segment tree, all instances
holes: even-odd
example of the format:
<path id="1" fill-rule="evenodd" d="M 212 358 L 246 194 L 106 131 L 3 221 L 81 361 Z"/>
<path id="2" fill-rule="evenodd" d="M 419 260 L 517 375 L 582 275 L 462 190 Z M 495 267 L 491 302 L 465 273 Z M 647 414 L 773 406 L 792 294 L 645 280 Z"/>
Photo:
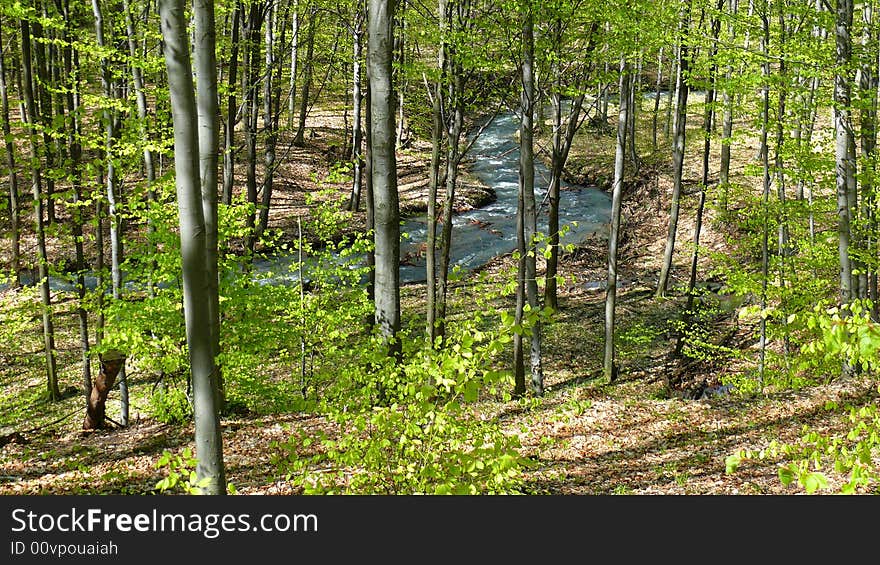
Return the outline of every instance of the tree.
<path id="1" fill-rule="evenodd" d="M 372 178 L 375 268 L 375 321 L 392 354 L 400 354 L 400 343 L 397 337 L 401 327 L 400 296 L 400 213 L 397 185 L 395 110 L 395 96 L 392 86 L 392 70 L 394 21 L 396 0 L 375 0 L 369 2 L 368 29 L 368 55 L 370 94 L 370 134 L 371 138 L 370 157 L 370 171 Z"/>
<path id="2" fill-rule="evenodd" d="M 679 37 L 677 45 L 678 55 L 675 90 L 675 113 L 673 127 L 673 145 L 672 150 L 673 172 L 673 190 L 671 199 L 667 240 L 656 294 L 658 298 L 666 294 L 673 261 L 682 187 L 682 176 L 686 138 L 687 105 L 689 90 L 688 76 L 690 59 L 689 46 L 689 32 L 690 26 L 691 0 L 685 0 L 681 13 Z"/>
<path id="3" fill-rule="evenodd" d="M 216 288 L 209 279 L 211 275 L 201 181 L 200 154 L 200 122 L 196 102 L 184 4 L 182 0 L 161 0 L 159 4 L 164 53 L 170 94 L 174 134 L 174 156 L 183 274 L 183 295 L 186 335 L 194 397 L 195 440 L 198 463 L 196 470 L 198 482 L 203 494 L 224 494 L 226 488 L 219 414 L 217 376 L 212 338 L 211 304 L 215 302 Z M 196 25 L 196 51 L 201 59 L 200 68 L 213 48 L 213 2 L 196 0 L 194 14 Z M 209 92 L 203 93 L 216 98 L 216 81 L 199 86 Z M 209 138 L 218 135 L 205 133 Z"/>
<path id="4" fill-rule="evenodd" d="M 532 4 L 528 2 L 524 8 L 522 29 L 521 92 L 520 110 L 521 114 L 519 188 L 517 218 L 517 236 L 519 260 L 517 280 L 517 308 L 515 318 L 520 327 L 525 316 L 525 303 L 529 305 L 529 316 L 532 322 L 529 334 L 530 340 L 530 387 L 537 397 L 543 394 L 542 342 L 539 297 L 538 290 L 536 241 L 538 236 L 536 203 L 534 189 L 535 172 L 534 167 L 534 120 L 535 98 L 534 55 L 534 16 Z M 514 363 L 518 365 L 524 361 L 522 338 L 518 333 L 514 343 Z M 517 394 L 524 393 L 517 382 Z M 519 375 L 521 370 L 517 367 L 514 374 Z"/>
<path id="5" fill-rule="evenodd" d="M 41 153 L 37 141 L 37 128 L 36 124 L 37 112 L 33 88 L 34 80 L 32 68 L 31 45 L 31 25 L 27 15 L 20 18 L 23 96 L 25 102 L 32 163 L 31 168 L 31 178 L 33 202 L 35 234 L 37 240 L 39 285 L 42 305 L 42 316 L 47 378 L 47 395 L 50 400 L 57 400 L 62 397 L 59 389 L 55 351 L 55 337 L 50 286 L 49 285 L 49 263 L 46 244 L 42 183 L 40 160 Z"/>
<path id="6" fill-rule="evenodd" d="M 629 92 L 632 87 L 632 79 L 628 63 L 621 57 L 619 97 L 620 102 L 614 165 L 614 178 L 612 188 L 612 205 L 608 249 L 608 276 L 606 290 L 605 315 L 605 339 L 603 373 L 606 380 L 611 383 L 616 379 L 618 370 L 615 359 L 615 313 L 617 290 L 617 257 L 620 228 L 621 205 L 624 174 L 626 143 L 629 119 L 628 115 L 630 100 Z"/>

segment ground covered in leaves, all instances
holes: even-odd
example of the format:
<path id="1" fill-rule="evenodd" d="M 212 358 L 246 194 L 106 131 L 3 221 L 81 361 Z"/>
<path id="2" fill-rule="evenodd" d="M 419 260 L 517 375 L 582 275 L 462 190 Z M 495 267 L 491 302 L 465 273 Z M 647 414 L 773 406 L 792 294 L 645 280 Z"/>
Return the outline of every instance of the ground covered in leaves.
<path id="1" fill-rule="evenodd" d="M 797 441 L 805 425 L 821 433 L 847 429 L 846 405 L 877 402 L 877 381 L 865 375 L 833 380 L 794 391 L 769 389 L 755 396 L 720 387 L 727 375 L 752 368 L 756 344 L 754 327 L 736 315 L 744 299 L 727 296 L 720 284 L 709 288 L 709 299 L 719 306 L 710 333 L 726 347 L 744 353 L 718 361 L 685 362 L 672 355 L 676 340 L 669 324 L 683 309 L 689 254 L 685 245 L 680 246 L 669 296 L 654 298 L 665 235 L 671 185 L 664 158 L 644 162 L 625 192 L 618 312 L 620 344 L 620 378 L 609 384 L 601 378 L 607 250 L 601 233 L 562 257 L 559 313 L 545 330 L 545 396 L 481 405 L 485 417 L 498 418 L 506 433 L 519 435 L 522 453 L 535 464 L 526 471 L 526 494 L 781 494 L 802 492 L 779 483 L 778 462 L 774 457 L 744 462 L 736 473 L 726 473 L 725 458 L 741 449 L 763 450 L 771 441 Z M 38 398 L 45 378 L 40 369 L 41 351 L 5 348 L 1 378 L 3 427 L 0 431 L 0 494 L 153 493 L 166 472 L 155 465 L 165 449 L 178 453 L 192 445 L 193 424 L 161 424 L 134 406 L 130 426 L 85 434 L 80 429 L 84 411 L 81 393 L 73 386 L 67 399 L 50 405 Z M 243 413 L 222 418 L 226 476 L 240 494 L 288 494 L 297 492 L 273 465 L 274 445 L 301 430 L 333 430 L 323 418 L 305 413 L 263 414 Z M 330 125 L 315 121 L 307 148 L 295 148 L 290 170 L 280 170 L 272 225 L 289 229 L 292 220 L 309 210 L 303 194 L 333 185 L 327 180 L 336 147 Z M 427 181 L 426 147 L 416 143 L 401 153 L 403 200 L 408 211 L 420 210 Z M 679 237 L 684 242 L 693 236 L 695 193 L 684 196 Z M 492 193 L 474 184 L 464 190 L 460 207 L 478 205 Z M 723 252 L 725 236 L 710 221 L 705 224 L 704 245 Z M 412 284 L 403 291 L 407 308 L 417 308 L 424 289 Z M 64 386 L 77 383 L 75 361 L 61 372 Z M 502 256 L 486 267 L 486 271 L 509 269 L 512 258 Z M 76 360 L 76 343 L 61 343 L 68 359 Z M 151 385 L 143 374 L 129 376 L 133 387 Z M 345 183 L 336 183 L 337 192 L 346 190 Z"/>

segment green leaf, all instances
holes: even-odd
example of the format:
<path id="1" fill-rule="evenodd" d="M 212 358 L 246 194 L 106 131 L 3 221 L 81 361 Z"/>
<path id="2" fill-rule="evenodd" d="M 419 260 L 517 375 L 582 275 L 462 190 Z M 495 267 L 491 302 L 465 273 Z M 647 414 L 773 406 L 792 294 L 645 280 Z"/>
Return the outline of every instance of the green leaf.
<path id="1" fill-rule="evenodd" d="M 794 474 L 788 466 L 783 466 L 778 471 L 778 476 L 780 481 L 783 485 L 787 487 L 793 482 L 794 478 Z"/>

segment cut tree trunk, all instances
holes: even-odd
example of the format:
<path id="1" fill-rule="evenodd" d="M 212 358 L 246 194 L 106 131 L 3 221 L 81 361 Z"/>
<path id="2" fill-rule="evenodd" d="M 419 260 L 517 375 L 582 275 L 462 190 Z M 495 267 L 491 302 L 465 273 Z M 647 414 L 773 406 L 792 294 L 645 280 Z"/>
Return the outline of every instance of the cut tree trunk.
<path id="1" fill-rule="evenodd" d="M 118 352 L 112 351 L 102 356 L 99 373 L 93 381 L 87 404 L 87 413 L 83 423 L 83 429 L 87 431 L 105 429 L 106 425 L 106 402 L 109 392 L 113 387 L 119 374 L 125 363 L 125 356 Z"/>

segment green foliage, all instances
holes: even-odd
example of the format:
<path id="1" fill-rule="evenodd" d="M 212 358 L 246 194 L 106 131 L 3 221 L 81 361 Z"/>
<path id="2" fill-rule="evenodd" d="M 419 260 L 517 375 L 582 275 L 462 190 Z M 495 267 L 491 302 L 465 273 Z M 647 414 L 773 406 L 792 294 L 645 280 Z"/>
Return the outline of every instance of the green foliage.
<path id="1" fill-rule="evenodd" d="M 819 433 L 804 425 L 802 437 L 796 442 L 789 444 L 774 441 L 764 450 L 740 450 L 726 458 L 726 472 L 730 474 L 736 472 L 742 463 L 747 460 L 782 459 L 778 472 L 779 481 L 786 486 L 796 484 L 808 494 L 831 489 L 827 473 L 831 472 L 846 477 L 835 490 L 842 494 L 871 493 L 880 494 L 880 473 L 875 462 L 880 452 L 880 410 L 875 404 L 861 407 L 847 406 L 850 431 L 840 435 Z M 826 403 L 826 410 L 839 410 L 836 402 Z"/>
<path id="2" fill-rule="evenodd" d="M 479 419 L 471 410 L 471 405 L 483 394 L 498 394 L 501 387 L 510 388 L 510 375 L 491 368 L 492 358 L 505 348 L 498 333 L 479 329 L 484 322 L 482 313 L 478 313 L 450 328 L 447 341 L 432 348 L 421 339 L 403 338 L 403 360 L 396 362 L 385 354 L 381 339 L 372 340 L 362 351 L 362 368 L 349 374 L 351 388 L 341 393 L 344 397 L 323 403 L 321 409 L 332 432 L 305 430 L 274 446 L 277 452 L 274 460 L 281 475 L 306 493 L 433 494 L 514 493 L 522 489 L 522 471 L 527 463 L 517 452 L 519 445 L 516 437 L 506 435 L 494 421 Z M 376 403 L 379 390 L 383 401 Z"/>
<path id="3" fill-rule="evenodd" d="M 167 388 L 158 388 L 150 397 L 149 402 L 149 414 L 158 421 L 168 424 L 180 424 L 191 420 L 193 413 L 192 407 L 184 391 L 177 387 Z"/>
<path id="4" fill-rule="evenodd" d="M 196 495 L 200 494 L 202 489 L 210 484 L 210 477 L 205 477 L 199 480 L 195 471 L 198 461 L 194 456 L 192 450 L 188 447 L 183 449 L 179 455 L 165 449 L 156 464 L 157 469 L 166 469 L 166 476 L 156 483 L 155 488 L 158 492 L 163 494 L 180 489 L 184 494 Z M 234 495 L 238 489 L 231 483 L 227 483 L 227 492 Z"/>
<path id="5" fill-rule="evenodd" d="M 156 464 L 157 469 L 167 468 L 167 475 L 156 483 L 155 487 L 161 494 L 178 488 L 186 494 L 199 494 L 200 490 L 209 484 L 210 478 L 206 477 L 199 481 L 195 471 L 198 460 L 193 456 L 191 448 L 185 448 L 181 454 L 175 454 L 165 449 Z"/>

